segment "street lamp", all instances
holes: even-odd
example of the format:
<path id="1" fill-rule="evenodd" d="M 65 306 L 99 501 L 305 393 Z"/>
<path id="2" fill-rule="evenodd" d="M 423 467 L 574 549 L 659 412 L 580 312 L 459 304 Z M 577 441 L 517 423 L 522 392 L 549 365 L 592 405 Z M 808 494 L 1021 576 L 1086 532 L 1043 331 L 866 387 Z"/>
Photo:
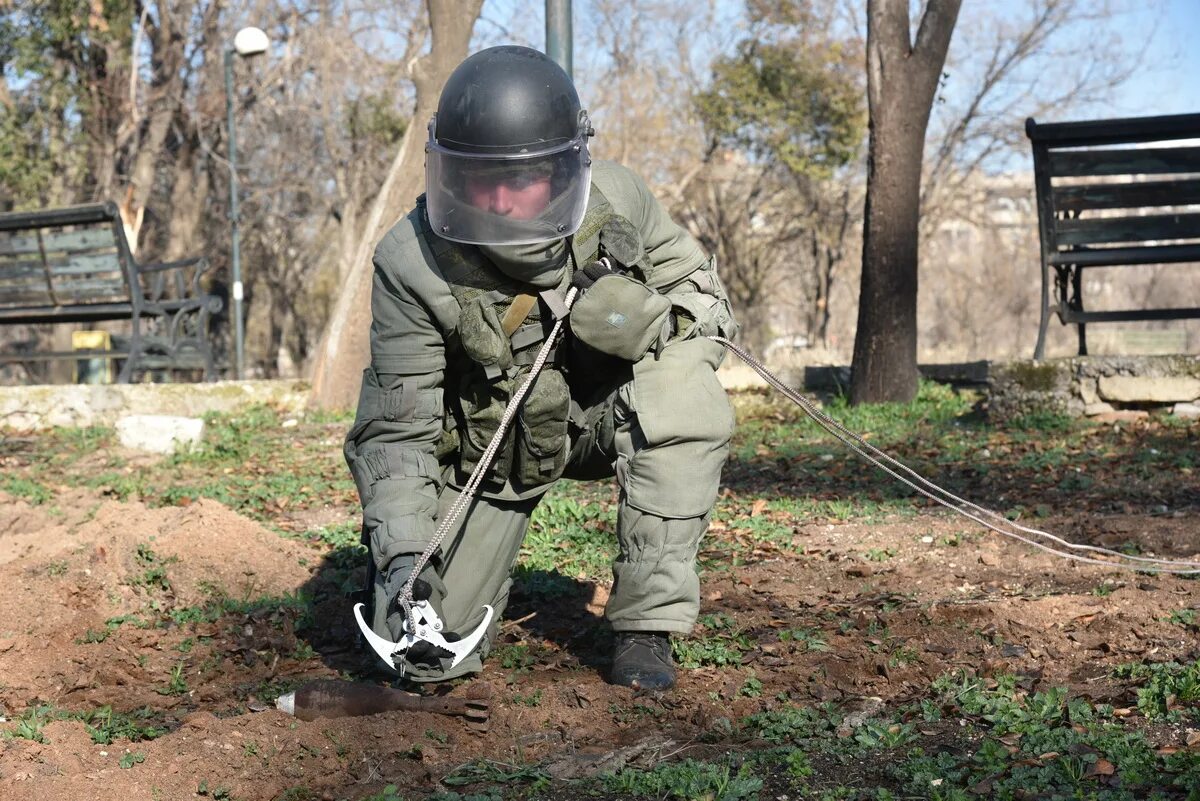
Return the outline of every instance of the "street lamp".
<path id="1" fill-rule="evenodd" d="M 231 226 L 231 255 L 235 326 L 235 347 L 236 353 L 235 374 L 240 381 L 244 375 L 244 353 L 243 284 L 241 278 L 239 228 L 238 181 L 234 105 L 233 68 L 235 55 L 245 58 L 265 52 L 270 44 L 266 33 L 257 27 L 247 27 L 238 31 L 233 40 L 233 46 L 224 51 L 225 88 L 228 123 L 228 155 L 230 167 L 230 206 L 229 215 Z"/>

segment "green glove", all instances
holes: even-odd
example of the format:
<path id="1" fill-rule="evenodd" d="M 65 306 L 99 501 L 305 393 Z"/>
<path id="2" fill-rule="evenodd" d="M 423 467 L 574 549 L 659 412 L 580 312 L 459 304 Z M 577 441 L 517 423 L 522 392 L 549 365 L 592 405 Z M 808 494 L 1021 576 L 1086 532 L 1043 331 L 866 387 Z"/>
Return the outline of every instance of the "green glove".
<path id="1" fill-rule="evenodd" d="M 633 278 L 615 273 L 609 273 L 598 278 L 573 305 L 569 316 L 572 333 L 581 341 L 598 351 L 630 361 L 640 360 L 653 345 L 669 336 L 671 302 L 664 296 Z"/>

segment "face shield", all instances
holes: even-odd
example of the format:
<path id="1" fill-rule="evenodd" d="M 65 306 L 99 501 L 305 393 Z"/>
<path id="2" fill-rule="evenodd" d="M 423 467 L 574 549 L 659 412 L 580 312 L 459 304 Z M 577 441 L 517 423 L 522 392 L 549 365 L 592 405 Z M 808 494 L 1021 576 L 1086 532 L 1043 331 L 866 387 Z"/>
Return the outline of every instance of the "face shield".
<path id="1" fill-rule="evenodd" d="M 584 116 L 575 139 L 540 150 L 506 154 L 466 152 L 447 149 L 436 141 L 436 117 L 430 122 L 426 156 L 426 209 L 433 232 L 449 240 L 478 245 L 515 245 L 556 241 L 577 232 L 586 210 L 590 187 L 590 159 L 586 141 L 591 127 Z"/>

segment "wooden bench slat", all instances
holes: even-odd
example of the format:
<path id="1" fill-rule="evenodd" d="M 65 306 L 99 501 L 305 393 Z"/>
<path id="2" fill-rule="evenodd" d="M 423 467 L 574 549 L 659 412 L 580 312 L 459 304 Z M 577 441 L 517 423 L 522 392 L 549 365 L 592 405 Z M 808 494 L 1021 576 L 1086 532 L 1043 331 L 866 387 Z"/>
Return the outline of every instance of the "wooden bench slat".
<path id="1" fill-rule="evenodd" d="M 1079 322 L 1116 322 L 1155 321 L 1181 319 L 1200 319 L 1200 308 L 1179 308 L 1101 311 L 1079 311 L 1068 308 L 1060 312 L 1064 323 Z"/>
<path id="2" fill-rule="evenodd" d="M 1050 254 L 1048 262 L 1056 266 L 1075 265 L 1081 267 L 1092 267 L 1200 262 L 1200 244 L 1183 244 L 1156 246 L 1104 248 L 1084 248 L 1072 251 L 1064 251 Z"/>
<path id="3" fill-rule="evenodd" d="M 1149 181 L 1057 186 L 1052 189 L 1054 210 L 1060 212 L 1078 212 L 1092 210 L 1147 208 L 1167 206 L 1182 206 L 1200 204 L 1200 179 L 1184 179 L 1171 181 Z"/>
<path id="4" fill-rule="evenodd" d="M 1096 150 L 1050 151 L 1047 156 L 1051 175 L 1056 177 L 1109 176 L 1147 174 L 1200 173 L 1200 147 L 1171 147 L 1163 148 Z"/>
<path id="5" fill-rule="evenodd" d="M 0 283 L 11 282 L 26 282 L 35 276 L 44 278 L 46 268 L 50 271 L 52 277 L 66 277 L 89 274 L 108 273 L 121 276 L 125 276 L 125 270 L 116 254 L 86 254 L 73 256 L 68 259 L 49 259 L 45 265 L 40 260 L 22 260 L 18 262 L 0 263 Z"/>
<path id="6" fill-rule="evenodd" d="M 83 274 L 67 279 L 56 280 L 54 284 L 54 294 L 68 294 L 84 292 L 107 291 L 124 295 L 128 301 L 129 292 L 123 276 L 112 274 Z M 19 282 L 8 282 L 0 281 L 0 304 L 7 303 L 9 298 L 22 291 L 48 292 L 44 280 L 40 286 L 33 281 Z"/>
<path id="7" fill-rule="evenodd" d="M 1059 246 L 1114 243 L 1141 243 L 1158 241 L 1200 238 L 1200 214 L 1196 213 L 1182 214 L 1061 219 L 1055 221 L 1055 239 Z"/>
<path id="8" fill-rule="evenodd" d="M 29 254 L 40 254 L 44 248 L 47 255 L 60 252 L 67 253 L 107 248 L 117 252 L 112 231 L 110 227 L 98 229 L 93 228 L 70 231 L 48 231 L 42 234 L 42 242 L 40 246 L 36 235 L 0 235 L 0 256 L 7 256 Z"/>

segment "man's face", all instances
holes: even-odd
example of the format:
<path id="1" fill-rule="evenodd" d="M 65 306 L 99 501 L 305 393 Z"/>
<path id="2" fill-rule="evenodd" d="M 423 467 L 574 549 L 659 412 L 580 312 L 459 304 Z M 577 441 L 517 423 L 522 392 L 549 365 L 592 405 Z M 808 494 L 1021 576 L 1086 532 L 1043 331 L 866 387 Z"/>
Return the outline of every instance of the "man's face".
<path id="1" fill-rule="evenodd" d="M 522 171 L 512 171 L 468 176 L 466 182 L 467 201 L 474 207 L 502 216 L 510 217 L 516 220 L 529 220 L 537 218 L 547 207 L 551 198 L 551 181 L 549 175 Z"/>

